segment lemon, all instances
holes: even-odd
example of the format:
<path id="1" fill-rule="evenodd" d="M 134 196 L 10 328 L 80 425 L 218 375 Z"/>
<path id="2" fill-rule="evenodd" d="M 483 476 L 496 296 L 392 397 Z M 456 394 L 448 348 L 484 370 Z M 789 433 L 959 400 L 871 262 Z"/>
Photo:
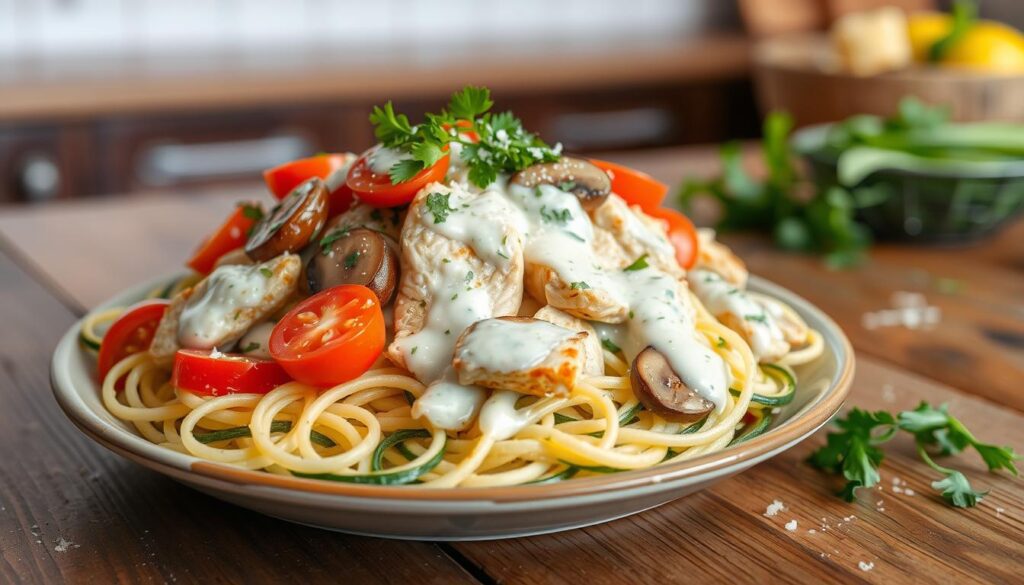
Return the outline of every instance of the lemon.
<path id="1" fill-rule="evenodd" d="M 934 12 L 923 12 L 910 15 L 908 19 L 908 32 L 912 49 L 914 60 L 923 63 L 928 61 L 928 54 L 932 45 L 948 34 L 952 26 L 952 19 L 949 14 Z"/>
<path id="2" fill-rule="evenodd" d="M 1024 35 L 1012 27 L 993 21 L 981 20 L 974 24 L 947 52 L 941 62 L 943 66 L 960 67 L 1002 73 L 1024 73 Z M 938 13 L 920 13 L 910 16 L 908 23 L 908 31 L 915 60 L 919 62 L 927 62 L 929 49 L 934 43 L 947 35 L 952 25 L 952 20 L 949 15 Z"/>

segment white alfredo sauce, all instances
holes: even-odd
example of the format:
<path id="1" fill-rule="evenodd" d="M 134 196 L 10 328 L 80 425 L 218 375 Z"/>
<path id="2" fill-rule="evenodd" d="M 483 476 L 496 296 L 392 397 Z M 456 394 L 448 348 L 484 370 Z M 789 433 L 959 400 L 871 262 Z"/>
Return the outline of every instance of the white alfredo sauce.
<path id="1" fill-rule="evenodd" d="M 528 225 L 522 215 L 499 191 L 489 189 L 477 195 L 456 187 L 448 196 L 448 205 L 452 210 L 442 222 L 436 222 L 434 214 L 424 209 L 424 222 L 434 231 L 454 240 L 460 241 L 473 249 L 477 256 L 492 265 L 502 267 L 507 265 L 511 257 L 508 245 L 508 238 L 527 233 Z M 510 226 L 515 228 L 515 232 L 511 234 Z"/>
<path id="2" fill-rule="evenodd" d="M 470 368 L 479 368 L 499 372 L 512 372 L 526 370 L 541 363 L 556 348 L 574 335 L 572 331 L 545 321 L 518 322 L 501 319 L 490 319 L 478 322 L 466 336 L 458 350 L 457 357 Z"/>
<path id="3" fill-rule="evenodd" d="M 207 277 L 207 290 L 201 297 L 194 296 L 187 301 L 179 319 L 178 340 L 183 347 L 194 349 L 211 349 L 215 346 L 224 342 L 223 337 L 232 330 L 239 311 L 245 309 L 256 308 L 265 303 L 269 290 L 270 278 L 260 271 L 267 268 L 265 264 L 249 265 L 227 265 L 219 267 Z"/>
<path id="4" fill-rule="evenodd" d="M 531 418 L 530 413 L 527 409 L 519 410 L 515 408 L 516 402 L 524 395 L 511 391 L 495 391 L 483 405 L 480 411 L 479 422 L 481 430 L 496 440 L 504 440 L 513 436 L 529 423 Z"/>
<path id="5" fill-rule="evenodd" d="M 367 161 L 370 168 L 375 174 L 387 174 L 394 165 L 401 161 L 408 160 L 412 158 L 411 154 L 382 146 L 377 146 L 369 156 Z"/>
<path id="6" fill-rule="evenodd" d="M 695 269 L 690 272 L 687 277 L 694 292 L 711 313 L 717 317 L 729 313 L 749 324 L 749 342 L 755 357 L 759 358 L 769 352 L 773 341 L 784 340 L 784 334 L 777 324 L 775 315 L 764 306 L 748 296 L 745 292 L 727 281 L 715 272 L 703 269 Z"/>
<path id="7" fill-rule="evenodd" d="M 453 369 L 449 366 L 441 379 L 431 384 L 423 395 L 414 403 L 411 413 L 414 418 L 425 417 L 437 428 L 448 430 L 461 430 L 467 428 L 476 417 L 487 397 L 487 391 L 475 385 L 463 385 L 458 383 Z"/>

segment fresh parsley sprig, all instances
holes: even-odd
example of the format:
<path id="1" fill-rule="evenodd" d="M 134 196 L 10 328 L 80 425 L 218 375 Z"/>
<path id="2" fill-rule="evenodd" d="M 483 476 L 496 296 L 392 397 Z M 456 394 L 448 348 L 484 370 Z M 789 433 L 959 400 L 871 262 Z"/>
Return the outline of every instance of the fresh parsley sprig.
<path id="1" fill-rule="evenodd" d="M 487 88 L 468 86 L 452 95 L 446 108 L 439 113 L 426 113 L 423 123 L 413 126 L 406 115 L 395 112 L 392 102 L 374 108 L 370 116 L 375 135 L 382 145 L 409 154 L 411 158 L 399 161 L 388 171 L 393 185 L 407 181 L 423 170 L 437 163 L 447 153 L 450 143 L 462 144 L 461 156 L 469 168 L 469 180 L 482 189 L 490 184 L 503 172 L 516 172 L 536 163 L 557 161 L 560 156 L 560 146 L 550 147 L 535 135 L 524 130 L 521 121 L 510 112 L 492 114 L 493 101 Z"/>
<path id="2" fill-rule="evenodd" d="M 848 480 L 840 494 L 847 501 L 855 500 L 857 488 L 875 486 L 880 480 L 878 468 L 885 457 L 881 445 L 892 439 L 899 431 L 905 431 L 914 437 L 918 454 L 922 461 L 944 477 L 931 484 L 947 502 L 956 507 L 972 507 L 987 493 L 974 490 L 963 473 L 936 463 L 932 457 L 954 455 L 969 447 L 978 452 L 991 472 L 1003 469 L 1016 476 L 1018 472 L 1013 462 L 1020 458 L 1011 447 L 1002 447 L 981 442 L 956 418 L 948 414 L 946 404 L 935 408 L 923 401 L 914 410 L 904 411 L 895 416 L 885 411 L 871 412 L 856 408 L 850 410 L 846 417 L 834 421 L 840 432 L 830 432 L 826 438 L 826 445 L 813 452 L 808 461 L 816 467 L 841 474 Z"/>

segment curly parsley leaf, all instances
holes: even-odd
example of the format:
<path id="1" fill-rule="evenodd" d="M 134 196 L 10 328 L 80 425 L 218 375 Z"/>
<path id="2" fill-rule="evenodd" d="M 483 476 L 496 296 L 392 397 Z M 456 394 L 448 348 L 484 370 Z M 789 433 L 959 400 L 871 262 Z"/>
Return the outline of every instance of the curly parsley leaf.
<path id="1" fill-rule="evenodd" d="M 448 194 L 434 192 L 429 194 L 426 199 L 426 208 L 433 216 L 434 223 L 437 224 L 443 223 L 451 212 L 456 210 L 450 207 L 449 201 L 450 195 Z"/>
<path id="2" fill-rule="evenodd" d="M 604 348 L 613 353 L 617 353 L 621 351 L 621 349 L 619 346 L 609 339 L 602 339 L 601 343 Z"/>
<path id="3" fill-rule="evenodd" d="M 931 486 L 940 492 L 944 500 L 956 507 L 973 507 L 988 492 L 980 492 L 972 489 L 966 477 L 960 471 L 952 471 L 943 479 L 932 482 Z"/>
<path id="4" fill-rule="evenodd" d="M 388 172 L 393 184 L 405 182 L 443 158 L 450 143 L 462 144 L 461 158 L 469 169 L 468 179 L 482 189 L 495 181 L 499 173 L 513 173 L 539 162 L 553 162 L 559 159 L 560 147 L 551 148 L 536 136 L 524 130 L 521 121 L 509 112 L 495 114 L 489 113 L 493 105 L 488 88 L 468 86 L 452 95 L 446 108 L 439 114 L 427 113 L 422 123 L 412 126 L 406 116 L 395 112 L 392 102 L 374 108 L 370 116 L 376 137 L 383 146 L 408 154 L 410 158 L 395 164 Z"/>
<path id="5" fill-rule="evenodd" d="M 956 454 L 971 446 L 981 455 L 991 473 L 1003 469 L 1017 476 L 1014 461 L 1020 458 L 1010 447 L 1002 447 L 981 442 L 958 420 L 949 414 L 946 405 L 934 407 L 923 401 L 915 409 L 901 412 L 896 416 L 884 411 L 870 412 L 854 408 L 846 416 L 834 421 L 841 431 L 827 434 L 826 445 L 813 452 L 809 460 L 813 466 L 843 475 L 848 481 L 840 494 L 849 501 L 855 500 L 857 488 L 874 486 L 879 480 L 878 468 L 884 457 L 880 445 L 892 438 L 897 431 L 904 431 L 914 436 L 918 455 L 923 462 L 944 477 L 932 483 L 946 501 L 955 507 L 972 507 L 986 494 L 972 489 L 966 476 L 957 470 L 945 467 L 935 462 L 929 449 L 940 455 Z"/>

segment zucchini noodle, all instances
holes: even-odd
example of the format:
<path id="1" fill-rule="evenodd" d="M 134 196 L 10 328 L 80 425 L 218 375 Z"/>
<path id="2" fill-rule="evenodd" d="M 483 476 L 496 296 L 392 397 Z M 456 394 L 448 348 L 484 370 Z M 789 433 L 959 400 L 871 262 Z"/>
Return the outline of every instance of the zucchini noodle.
<path id="1" fill-rule="evenodd" d="M 406 371 L 382 360 L 358 378 L 324 390 L 291 381 L 263 395 L 242 393 L 207 398 L 170 385 L 170 366 L 146 352 L 130 355 L 116 364 L 102 381 L 101 398 L 110 413 L 133 426 L 147 441 L 206 460 L 248 469 L 334 481 L 388 485 L 417 485 L 430 488 L 487 487 L 549 482 L 650 467 L 707 454 L 753 437 L 770 428 L 773 410 L 790 403 L 797 388 L 793 367 L 814 360 L 823 350 L 821 334 L 809 329 L 807 341 L 773 364 L 759 364 L 743 337 L 721 324 L 695 298 L 698 335 L 725 361 L 732 381 L 724 408 L 695 423 L 671 422 L 641 407 L 631 388 L 628 364 L 621 355 L 604 349 L 605 376 L 582 377 L 568 397 L 518 397 L 515 411 L 527 421 L 517 433 L 504 440 L 482 433 L 478 425 L 459 433 L 432 429 L 427 421 L 411 417 L 410 402 L 424 393 L 424 385 Z M 116 308 L 87 315 L 80 331 L 83 345 L 95 350 L 103 339 L 100 332 L 124 310 Z M 189 283 L 183 278 L 153 292 L 162 297 Z M 804 324 L 798 315 L 786 306 L 763 295 L 796 322 Z"/>

